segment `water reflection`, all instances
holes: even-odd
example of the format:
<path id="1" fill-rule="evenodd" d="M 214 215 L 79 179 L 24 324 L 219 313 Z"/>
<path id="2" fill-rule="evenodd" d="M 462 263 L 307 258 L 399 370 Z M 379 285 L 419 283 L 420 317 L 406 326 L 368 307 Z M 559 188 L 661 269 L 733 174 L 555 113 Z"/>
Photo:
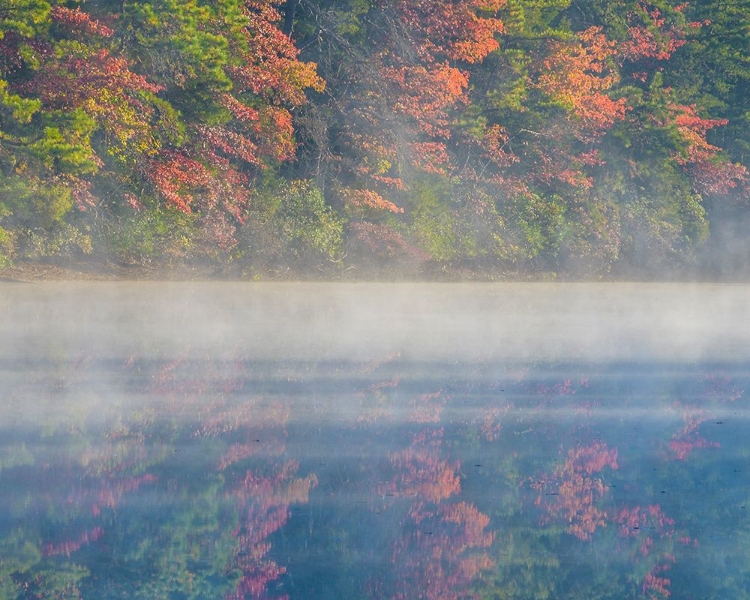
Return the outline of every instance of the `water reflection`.
<path id="1" fill-rule="evenodd" d="M 37 356 L 4 356 L 0 365 L 2 447 L 0 458 L 0 598 L 375 598 L 410 599 L 667 598 L 747 597 L 750 556 L 749 490 L 746 392 L 749 374 L 747 361 L 629 361 L 494 359 L 482 361 L 413 359 L 408 352 L 390 349 L 375 357 L 286 359 L 248 356 L 246 351 L 213 355 L 199 345 L 158 356 L 148 353 L 42 352 Z"/>

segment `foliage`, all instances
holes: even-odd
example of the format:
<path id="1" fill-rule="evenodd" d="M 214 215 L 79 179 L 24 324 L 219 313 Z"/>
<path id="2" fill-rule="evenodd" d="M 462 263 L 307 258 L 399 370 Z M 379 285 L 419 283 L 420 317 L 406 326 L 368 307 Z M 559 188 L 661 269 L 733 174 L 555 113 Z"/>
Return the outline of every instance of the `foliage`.
<path id="1" fill-rule="evenodd" d="M 0 250 L 2 257 L 24 256 L 29 230 L 42 237 L 70 227 L 91 238 L 94 253 L 128 245 L 122 252 L 173 260 L 176 246 L 146 241 L 164 237 L 163 220 L 174 209 L 189 216 L 180 255 L 220 262 L 241 258 L 254 268 L 310 270 L 326 260 L 348 266 L 386 264 L 395 269 L 472 264 L 484 270 L 542 269 L 590 275 L 698 265 L 706 242 L 731 215 L 745 217 L 749 188 L 745 91 L 748 85 L 748 16 L 739 4 L 656 0 L 451 0 L 341 0 L 107 1 L 22 0 L 0 2 Z M 269 213 L 269 181 L 274 180 L 280 203 Z M 140 231 L 130 243 L 121 238 L 126 230 Z M 294 192 L 303 181 L 318 191 Z"/>

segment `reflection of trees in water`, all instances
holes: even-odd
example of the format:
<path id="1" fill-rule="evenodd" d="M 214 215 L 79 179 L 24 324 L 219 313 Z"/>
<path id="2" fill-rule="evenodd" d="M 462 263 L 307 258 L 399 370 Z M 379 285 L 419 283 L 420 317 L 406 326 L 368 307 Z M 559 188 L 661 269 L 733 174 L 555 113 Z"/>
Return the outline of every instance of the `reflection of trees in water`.
<path id="1" fill-rule="evenodd" d="M 46 598 L 109 597 L 198 597 L 261 598 L 267 585 L 286 571 L 267 556 L 272 546 L 268 538 L 287 522 L 291 503 L 306 503 L 309 491 L 316 483 L 315 476 L 297 477 L 298 463 L 283 458 L 289 409 L 255 395 L 236 393 L 247 383 L 240 365 L 213 361 L 193 361 L 185 357 L 158 364 L 133 357 L 105 377 L 140 394 L 102 408 L 77 410 L 74 421 L 36 423 L 40 437 L 28 437 L 26 458 L 16 465 L 29 473 L 15 476 L 14 497 L 19 498 L 14 522 L 27 524 L 14 539 L 6 531 L 0 544 L 0 597 Z M 73 396 L 56 399 L 76 405 Z M 75 377 L 83 377 L 76 363 Z"/>
<path id="2" fill-rule="evenodd" d="M 395 471 L 390 482 L 381 487 L 380 493 L 412 499 L 400 537 L 394 543 L 392 561 L 397 590 L 393 595 L 394 600 L 424 599 L 429 600 L 452 600 L 473 597 L 472 586 L 483 571 L 492 567 L 493 563 L 486 550 L 492 544 L 493 534 L 488 530 L 489 518 L 469 502 L 449 500 L 461 492 L 460 472 L 461 462 L 444 459 L 443 428 L 431 428 L 415 433 L 409 447 L 391 454 L 390 462 Z M 419 404 L 424 405 L 426 399 L 439 402 L 440 394 L 418 397 Z M 421 410 L 416 416 L 412 413 L 413 420 L 423 422 Z"/>
<path id="3" fill-rule="evenodd" d="M 709 437 L 708 426 L 723 426 L 730 407 L 743 395 L 742 384 L 726 373 L 695 370 L 663 372 L 648 365 L 642 374 L 635 365 L 608 380 L 595 376 L 582 378 L 577 390 L 567 373 L 557 381 L 531 372 L 526 382 L 518 381 L 519 389 L 537 392 L 525 398 L 526 405 L 541 416 L 550 408 L 561 418 L 543 420 L 538 430 L 519 421 L 516 441 L 509 437 L 507 423 L 494 445 L 513 453 L 515 467 L 498 460 L 497 476 L 520 467 L 520 473 L 528 473 L 530 464 L 541 470 L 529 482 L 527 495 L 519 497 L 516 505 L 489 512 L 497 541 L 491 551 L 496 566 L 482 591 L 487 598 L 519 600 L 523 599 L 600 597 L 625 598 L 710 597 L 720 589 L 733 596 L 744 586 L 726 570 L 728 561 L 707 570 L 699 539 L 709 523 L 727 522 L 737 516 L 723 490 L 733 488 L 728 476 L 740 470 L 717 466 L 718 456 L 708 449 L 721 447 Z M 627 418 L 601 421 L 594 418 L 598 410 L 613 410 Z M 553 464 L 548 452 L 550 439 L 559 443 L 558 459 Z M 668 419 L 660 422 L 660 411 L 682 420 L 675 425 Z M 632 410 L 650 415 L 640 422 L 628 413 Z M 597 435 L 605 436 L 614 442 L 607 446 Z M 706 482 L 714 482 L 708 497 Z M 503 522 L 513 523 L 504 532 Z M 634 441 L 633 430 L 642 431 Z M 645 405 L 639 405 L 646 389 Z M 696 582 L 704 582 L 699 594 Z M 543 383 L 534 382 L 535 374 Z"/>
<path id="4" fill-rule="evenodd" d="M 712 371 L 702 377 L 698 384 L 700 391 L 698 395 L 690 395 L 686 398 L 681 397 L 676 400 L 675 406 L 681 409 L 684 425 L 672 435 L 668 445 L 670 455 L 679 460 L 685 460 L 694 450 L 708 448 L 720 448 L 719 442 L 708 440 L 701 433 L 702 426 L 707 422 L 722 419 L 721 414 L 730 406 L 743 397 L 743 390 L 736 384 L 731 376 L 721 372 Z M 719 420 L 717 424 L 723 424 L 723 420 Z"/>
<path id="5" fill-rule="evenodd" d="M 314 474 L 304 478 L 295 478 L 300 464 L 290 460 L 275 468 L 272 476 L 259 475 L 250 470 L 246 471 L 244 478 L 232 492 L 238 503 L 240 514 L 240 523 L 232 533 L 236 536 L 239 543 L 237 550 L 232 560 L 232 566 L 240 570 L 242 577 L 233 593 L 226 597 L 232 600 L 244 598 L 261 598 L 264 594 L 268 583 L 277 579 L 286 572 L 286 568 L 267 558 L 271 545 L 267 538 L 285 525 L 289 517 L 289 508 L 292 503 L 307 503 L 310 489 L 318 483 Z"/>
<path id="6" fill-rule="evenodd" d="M 350 366 L 358 380 L 331 389 L 345 389 L 346 412 L 351 421 L 331 423 L 319 434 L 293 410 L 312 395 L 303 371 L 288 363 L 276 371 L 247 363 L 185 357 L 155 363 L 133 357 L 105 377 L 111 384 L 136 393 L 127 402 L 83 402 L 76 415 L 59 420 L 60 410 L 41 413 L 32 435 L 5 445 L 0 473 L 14 488 L 8 518 L 0 527 L 0 597 L 40 598 L 195 597 L 258 598 L 307 593 L 320 575 L 319 561 L 322 556 L 334 582 L 324 591 L 333 597 L 362 593 L 365 581 L 372 597 L 400 600 L 615 598 L 709 597 L 719 588 L 723 597 L 743 597 L 750 562 L 732 549 L 747 547 L 748 527 L 741 515 L 750 498 L 737 483 L 749 451 L 738 444 L 735 464 L 717 465 L 721 453 L 712 449 L 725 415 L 739 407 L 743 383 L 733 375 L 710 371 L 665 379 L 669 392 L 660 391 L 654 373 L 599 376 L 534 369 L 498 369 L 498 378 L 464 383 L 436 376 L 418 379 L 393 356 L 381 362 Z M 640 376 L 633 389 L 647 390 L 665 406 L 670 418 L 646 425 L 633 442 L 630 421 L 600 420 L 596 413 L 618 401 L 628 410 L 628 384 Z M 71 380 L 60 386 L 59 368 L 51 394 L 74 393 L 77 385 L 95 380 L 96 360 L 74 361 Z M 712 534 L 726 536 L 724 554 L 705 555 Z M 294 505 L 307 505 L 309 524 L 290 517 Z M 305 453 L 309 449 L 334 453 L 327 466 Z M 290 372 L 298 373 L 293 393 L 281 384 Z M 697 441 L 682 457 L 673 443 Z M 72 396 L 57 395 L 47 405 L 65 402 Z M 337 456 L 341 439 L 351 456 Z"/>
<path id="7" fill-rule="evenodd" d="M 582 540 L 589 540 L 596 529 L 606 524 L 609 514 L 598 507 L 598 501 L 610 490 L 601 478 L 593 476 L 607 466 L 612 469 L 617 469 L 617 448 L 610 449 L 603 443 L 595 442 L 588 446 L 570 449 L 564 462 L 556 468 L 551 476 L 544 476 L 532 485 L 539 492 L 534 504 L 542 506 L 546 514 L 543 522 L 558 519 L 568 523 L 567 532 Z"/>
<path id="8" fill-rule="evenodd" d="M 418 500 L 437 503 L 455 494 L 460 492 L 459 461 L 451 462 L 441 457 L 443 430 L 439 429 L 421 431 L 416 434 L 410 446 L 391 455 L 390 460 L 396 472 L 392 481 L 381 487 L 381 494 L 391 493 L 395 496 L 413 497 Z"/>

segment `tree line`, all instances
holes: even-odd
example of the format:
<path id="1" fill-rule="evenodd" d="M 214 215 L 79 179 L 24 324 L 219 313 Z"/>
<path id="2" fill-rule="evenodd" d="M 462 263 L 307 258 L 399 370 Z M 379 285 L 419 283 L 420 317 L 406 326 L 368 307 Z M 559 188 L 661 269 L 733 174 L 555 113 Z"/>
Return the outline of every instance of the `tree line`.
<path id="1" fill-rule="evenodd" d="M 750 18 L 746 0 L 680 2 L 667 0 L 181 0 L 0 0 L 0 261 L 108 259 L 129 264 L 193 262 L 237 267 L 258 274 L 287 270 L 305 276 L 334 276 L 346 273 L 532 273 L 544 271 L 591 276 L 693 271 L 721 274 L 743 268 L 748 249 L 743 232 L 748 220 L 748 98 Z"/>

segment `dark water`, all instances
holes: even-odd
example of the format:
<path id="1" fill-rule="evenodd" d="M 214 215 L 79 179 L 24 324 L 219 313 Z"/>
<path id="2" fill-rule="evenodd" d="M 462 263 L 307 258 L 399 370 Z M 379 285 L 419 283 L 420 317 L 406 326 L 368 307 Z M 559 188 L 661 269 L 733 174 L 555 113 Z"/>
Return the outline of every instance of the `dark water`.
<path id="1" fill-rule="evenodd" d="M 750 442 L 748 412 L 750 381 L 750 288 L 743 286 L 615 285 L 449 285 L 11 284 L 0 286 L 0 598 L 362 598 L 415 599 L 750 598 Z"/>

